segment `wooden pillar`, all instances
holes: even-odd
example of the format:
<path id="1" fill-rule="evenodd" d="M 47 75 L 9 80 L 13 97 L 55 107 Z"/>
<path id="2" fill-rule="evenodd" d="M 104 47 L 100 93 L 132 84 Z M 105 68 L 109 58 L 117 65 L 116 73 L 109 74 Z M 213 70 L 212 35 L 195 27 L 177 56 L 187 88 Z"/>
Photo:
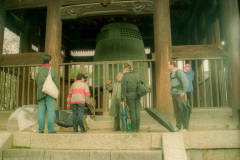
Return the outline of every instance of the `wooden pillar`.
<path id="1" fill-rule="evenodd" d="M 171 93 L 170 80 L 170 73 L 167 67 L 167 64 L 172 55 L 171 29 L 170 20 L 170 11 L 169 0 L 154 0 L 154 12 L 153 16 L 154 22 L 154 37 L 155 59 L 155 69 L 156 83 L 156 100 L 155 98 L 156 104 L 156 108 L 169 119 L 173 120 L 173 110 Z"/>
<path id="2" fill-rule="evenodd" d="M 228 82 L 228 101 L 230 106 L 233 110 L 233 114 L 235 122 L 239 122 L 238 114 L 240 109 L 239 102 L 239 96 L 240 98 L 239 91 L 239 41 L 239 11 L 238 4 L 237 0 L 232 0 L 228 1 L 224 0 L 219 0 L 220 5 L 221 19 L 222 24 L 223 39 L 221 40 L 225 41 L 225 48 L 228 54 L 227 60 Z"/>
<path id="3" fill-rule="evenodd" d="M 24 31 L 22 33 L 21 31 L 20 38 L 20 53 L 27 53 L 32 51 L 31 46 L 32 45 L 31 40 L 31 36 L 33 33 L 32 34 L 33 29 L 31 19 L 31 15 L 28 15 L 26 12 L 23 16 Z"/>
<path id="4" fill-rule="evenodd" d="M 57 74 L 59 78 L 59 64 L 61 61 L 61 47 L 62 29 L 62 23 L 60 18 L 60 14 L 61 0 L 48 0 L 47 11 L 46 33 L 45 44 L 45 53 L 47 53 L 51 55 L 52 59 L 52 64 L 51 62 L 52 67 L 54 67 L 57 73 Z M 59 105 L 57 103 L 55 109 L 59 109 Z"/>
<path id="5" fill-rule="evenodd" d="M 2 0 L 0 0 L 0 55 L 4 54 L 3 53 L 3 47 L 4 35 L 5 21 L 5 16 L 6 16 L 4 8 L 4 1 Z"/>
<path id="6" fill-rule="evenodd" d="M 57 73 L 58 76 L 59 74 L 59 65 L 61 58 L 61 47 L 62 29 L 62 23 L 60 18 L 60 14 L 61 0 L 48 0 L 47 11 L 46 33 L 45 44 L 45 52 L 51 55 L 52 59 L 52 65 L 55 69 Z"/>

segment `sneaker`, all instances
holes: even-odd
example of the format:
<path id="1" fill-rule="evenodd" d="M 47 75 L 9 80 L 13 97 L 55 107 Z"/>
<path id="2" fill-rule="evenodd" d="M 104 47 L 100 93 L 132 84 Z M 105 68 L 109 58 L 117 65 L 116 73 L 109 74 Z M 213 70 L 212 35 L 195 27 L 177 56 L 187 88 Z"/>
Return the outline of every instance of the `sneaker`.
<path id="1" fill-rule="evenodd" d="M 116 129 L 118 130 L 114 129 L 112 130 L 113 132 L 120 131 L 120 129 Z"/>
<path id="2" fill-rule="evenodd" d="M 56 130 L 50 131 L 47 132 L 52 134 L 53 132 L 53 134 L 58 132 L 55 131 Z"/>
<path id="3" fill-rule="evenodd" d="M 88 132 L 86 130 L 82 130 L 79 132 L 83 133 Z"/>
<path id="4" fill-rule="evenodd" d="M 180 129 L 176 127 L 174 128 L 175 132 L 179 132 L 180 130 Z"/>
<path id="5" fill-rule="evenodd" d="M 187 132 L 189 130 L 183 129 L 179 132 Z"/>

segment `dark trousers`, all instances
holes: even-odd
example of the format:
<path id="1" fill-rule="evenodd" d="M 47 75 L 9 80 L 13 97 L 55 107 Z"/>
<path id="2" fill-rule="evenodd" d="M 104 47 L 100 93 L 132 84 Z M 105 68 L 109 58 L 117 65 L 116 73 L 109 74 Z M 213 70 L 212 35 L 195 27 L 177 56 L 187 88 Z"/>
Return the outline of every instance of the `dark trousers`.
<path id="1" fill-rule="evenodd" d="M 120 109 L 121 105 L 116 103 L 116 109 L 117 115 L 114 119 L 114 130 L 120 130 Z"/>
<path id="2" fill-rule="evenodd" d="M 78 125 L 79 125 L 82 131 L 86 131 L 85 130 L 83 123 L 83 118 L 84 108 L 84 104 L 72 104 L 72 108 L 73 120 L 73 128 L 74 132 L 78 132 Z"/>
<path id="3" fill-rule="evenodd" d="M 137 97 L 136 93 L 128 96 L 127 95 L 126 101 L 127 99 L 127 103 L 129 110 L 129 111 L 131 122 L 131 126 L 132 132 L 133 132 L 139 131 L 140 123 L 140 98 Z"/>
<path id="4" fill-rule="evenodd" d="M 179 129 L 181 129 L 182 124 L 183 124 L 183 128 L 186 129 L 188 128 L 185 126 L 184 126 L 181 113 L 178 107 L 179 105 L 180 104 L 185 101 L 185 97 L 181 97 L 180 94 L 174 94 L 172 95 L 173 103 L 174 113 L 176 120 L 176 127 Z"/>

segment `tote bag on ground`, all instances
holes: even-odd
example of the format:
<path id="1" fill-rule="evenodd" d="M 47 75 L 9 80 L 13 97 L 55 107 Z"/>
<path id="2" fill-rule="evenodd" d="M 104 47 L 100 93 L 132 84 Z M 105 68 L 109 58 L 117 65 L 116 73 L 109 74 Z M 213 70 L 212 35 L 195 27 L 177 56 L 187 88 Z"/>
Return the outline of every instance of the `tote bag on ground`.
<path id="1" fill-rule="evenodd" d="M 48 95 L 56 99 L 57 99 L 59 93 L 58 89 L 52 79 L 51 72 L 51 67 L 50 67 L 47 78 L 46 79 L 43 85 L 42 92 L 43 92 Z"/>

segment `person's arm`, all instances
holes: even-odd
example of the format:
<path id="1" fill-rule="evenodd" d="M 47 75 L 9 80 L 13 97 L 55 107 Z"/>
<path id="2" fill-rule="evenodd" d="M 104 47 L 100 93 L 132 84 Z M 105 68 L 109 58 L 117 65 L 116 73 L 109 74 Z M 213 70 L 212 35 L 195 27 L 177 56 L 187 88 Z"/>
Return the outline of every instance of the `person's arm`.
<path id="1" fill-rule="evenodd" d="M 127 82 L 125 78 L 123 76 L 121 83 L 121 102 L 123 102 L 126 95 L 126 91 L 127 87 L 126 84 L 127 86 Z"/>
<path id="2" fill-rule="evenodd" d="M 178 72 L 178 76 L 181 80 L 183 87 L 183 92 L 181 93 L 181 97 L 184 97 L 188 88 L 189 84 L 188 80 L 185 74 L 182 70 L 179 70 Z"/>
<path id="3" fill-rule="evenodd" d="M 112 85 L 111 80 L 108 80 L 106 84 L 106 89 L 110 91 L 113 89 Z"/>

